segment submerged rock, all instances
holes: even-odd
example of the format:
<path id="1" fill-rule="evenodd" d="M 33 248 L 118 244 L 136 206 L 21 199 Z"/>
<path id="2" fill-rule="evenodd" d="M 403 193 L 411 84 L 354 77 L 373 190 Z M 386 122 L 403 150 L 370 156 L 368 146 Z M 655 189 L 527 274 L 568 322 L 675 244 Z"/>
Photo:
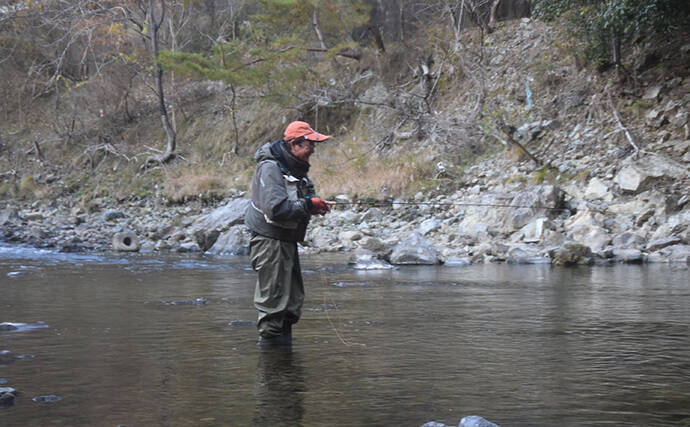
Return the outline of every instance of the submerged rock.
<path id="1" fill-rule="evenodd" d="M 35 402 L 40 403 L 48 403 L 57 402 L 63 399 L 56 395 L 43 395 L 41 396 L 37 396 L 31 399 Z"/>
<path id="2" fill-rule="evenodd" d="M 4 364 L 10 363 L 13 361 L 14 357 L 13 353 L 11 351 L 7 350 L 0 350 L 0 363 L 6 363 Z M 1 385 L 3 383 L 1 382 L 0 382 Z"/>
<path id="3" fill-rule="evenodd" d="M 499 427 L 498 425 L 487 420 L 479 416 L 473 416 L 467 416 L 463 418 L 460 422 L 458 427 Z"/>
<path id="4" fill-rule="evenodd" d="M 16 400 L 16 395 L 17 393 L 15 388 L 9 387 L 0 387 L 0 405 L 5 406 L 10 406 L 15 404 Z"/>
<path id="5" fill-rule="evenodd" d="M 200 297 L 202 298 L 198 298 L 191 300 L 175 300 L 167 302 L 164 302 L 161 304 L 166 305 L 205 305 L 209 304 L 209 302 L 206 298 Z"/>
<path id="6" fill-rule="evenodd" d="M 349 263 L 354 264 L 352 268 L 359 270 L 391 269 L 394 267 L 384 260 L 379 259 L 375 254 L 368 251 L 363 250 L 359 250 L 351 259 Z"/>
<path id="7" fill-rule="evenodd" d="M 257 322 L 256 321 L 244 320 L 234 320 L 230 322 L 227 325 L 235 327 L 252 326 L 256 326 Z"/>
<path id="8" fill-rule="evenodd" d="M 0 331 L 21 331 L 37 329 L 48 328 L 49 326 L 43 322 L 39 322 L 31 324 L 31 323 L 8 322 L 0 323 Z"/>

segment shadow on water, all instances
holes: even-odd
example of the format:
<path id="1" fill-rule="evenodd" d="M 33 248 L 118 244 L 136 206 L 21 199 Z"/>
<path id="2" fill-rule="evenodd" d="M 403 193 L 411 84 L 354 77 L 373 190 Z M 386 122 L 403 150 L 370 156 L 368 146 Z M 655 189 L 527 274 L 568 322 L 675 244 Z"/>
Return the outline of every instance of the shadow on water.
<path id="1" fill-rule="evenodd" d="M 352 270 L 340 254 L 323 257 L 304 257 L 306 297 L 303 316 L 295 328 L 293 349 L 263 352 L 256 345 L 256 316 L 252 301 L 255 279 L 246 257 L 222 258 L 197 255 L 112 254 L 82 255 L 0 246 L 0 323 L 7 325 L 0 332 L 2 386 L 19 390 L 15 405 L 0 407 L 0 425 L 40 426 L 57 424 L 80 426 L 103 425 L 420 425 L 433 419 L 454 426 L 464 415 L 477 414 L 504 426 L 687 425 L 690 420 L 690 388 L 686 385 L 690 367 L 690 290 L 687 266 L 619 266 L 567 269 L 548 266 L 473 265 L 466 267 L 406 267 L 377 271 Z M 36 396 L 60 396 L 60 401 L 30 400 Z"/>

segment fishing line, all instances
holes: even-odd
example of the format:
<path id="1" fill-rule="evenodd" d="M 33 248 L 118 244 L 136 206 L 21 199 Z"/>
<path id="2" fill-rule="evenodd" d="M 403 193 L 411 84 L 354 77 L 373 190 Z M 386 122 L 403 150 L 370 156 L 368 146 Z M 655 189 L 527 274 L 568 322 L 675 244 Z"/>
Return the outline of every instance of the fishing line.
<path id="1" fill-rule="evenodd" d="M 330 325 L 333 329 L 337 337 L 341 342 L 344 346 L 351 347 L 357 346 L 362 347 L 366 347 L 366 344 L 349 341 L 345 339 L 336 326 L 330 317 L 328 308 L 327 299 L 327 294 L 330 299 L 335 311 L 338 312 L 338 307 L 333 298 L 328 291 L 327 284 L 327 279 L 326 275 L 322 270 L 320 275 L 323 289 L 324 300 L 323 304 L 326 317 Z M 342 320 L 338 319 L 338 323 Z"/>
<path id="2" fill-rule="evenodd" d="M 560 211 L 571 211 L 567 208 L 559 208 L 534 205 L 519 205 L 503 204 L 481 203 L 460 203 L 438 202 L 411 202 L 389 201 L 376 201 L 372 202 L 335 202 L 331 204 L 337 206 L 353 205 L 376 206 L 412 205 L 413 206 L 417 205 L 436 206 L 460 206 L 483 207 L 523 208 L 540 209 Z"/>

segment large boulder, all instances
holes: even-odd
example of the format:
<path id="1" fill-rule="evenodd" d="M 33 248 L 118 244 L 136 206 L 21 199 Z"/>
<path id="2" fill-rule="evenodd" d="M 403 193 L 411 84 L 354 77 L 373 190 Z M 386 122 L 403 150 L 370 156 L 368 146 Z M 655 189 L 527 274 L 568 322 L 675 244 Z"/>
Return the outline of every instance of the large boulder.
<path id="1" fill-rule="evenodd" d="M 553 264 L 565 266 L 574 265 L 588 265 L 594 263 L 594 258 L 591 249 L 587 246 L 577 243 L 570 242 L 552 252 L 551 256 L 553 260 Z"/>
<path id="2" fill-rule="evenodd" d="M 598 252 L 604 249 L 611 242 L 611 237 L 605 228 L 601 226 L 604 220 L 600 214 L 596 214 L 588 209 L 585 209 L 580 211 L 575 215 L 566 221 L 565 226 L 567 236 L 573 241 L 590 247 L 593 252 Z"/>
<path id="3" fill-rule="evenodd" d="M 539 248 L 533 245 L 515 245 L 507 251 L 506 263 L 511 264 L 547 264 L 551 262 L 550 258 L 543 256 L 540 252 Z"/>
<path id="4" fill-rule="evenodd" d="M 645 237 L 637 233 L 629 231 L 626 231 L 615 236 L 612 241 L 612 245 L 617 248 L 623 249 L 634 248 L 641 248 L 645 246 L 646 242 Z"/>
<path id="5" fill-rule="evenodd" d="M 219 255 L 249 255 L 249 247 L 248 236 L 243 231 L 243 226 L 236 226 L 218 235 L 213 245 L 206 250 L 209 253 Z"/>
<path id="6" fill-rule="evenodd" d="M 202 251 L 208 250 L 213 247 L 220 234 L 235 225 L 244 223 L 244 215 L 246 210 L 251 203 L 249 199 L 239 198 L 235 198 L 223 206 L 219 207 L 207 214 L 201 216 L 194 221 L 191 227 L 191 232 Z"/>
<path id="7" fill-rule="evenodd" d="M 598 178 L 594 177 L 590 181 L 587 187 L 586 187 L 584 196 L 586 200 L 596 200 L 613 201 L 613 194 L 610 190 L 608 183 Z"/>
<path id="8" fill-rule="evenodd" d="M 535 186 L 535 187 L 517 193 L 509 204 L 513 206 L 521 206 L 518 208 L 510 208 L 506 213 L 504 219 L 504 227 L 510 232 L 518 230 L 540 216 L 554 212 L 552 209 L 543 209 L 546 208 L 558 208 L 562 206 L 565 194 L 559 187 L 551 185 Z"/>
<path id="9" fill-rule="evenodd" d="M 418 232 L 413 232 L 401 241 L 394 249 L 390 257 L 391 264 L 420 264 L 431 265 L 440 263 L 440 260 L 437 248 L 430 242 L 423 237 Z"/>
<path id="10" fill-rule="evenodd" d="M 626 165 L 619 171 L 614 180 L 622 190 L 633 193 L 638 193 L 650 188 L 653 184 L 661 180 L 681 180 L 688 177 L 689 171 L 688 167 L 660 155 L 651 155 L 638 160 L 632 161 Z"/>

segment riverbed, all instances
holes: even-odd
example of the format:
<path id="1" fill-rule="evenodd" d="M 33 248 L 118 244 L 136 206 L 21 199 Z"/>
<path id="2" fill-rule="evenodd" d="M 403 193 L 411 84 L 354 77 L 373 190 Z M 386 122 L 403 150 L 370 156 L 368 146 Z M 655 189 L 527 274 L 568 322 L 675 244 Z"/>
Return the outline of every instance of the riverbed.
<path id="1" fill-rule="evenodd" d="M 687 425 L 690 421 L 690 271 L 686 264 L 622 265 L 564 268 L 547 265 L 480 264 L 467 266 L 412 266 L 386 270 L 357 271 L 346 265 L 346 254 L 303 257 L 306 297 L 302 319 L 295 327 L 292 349 L 263 351 L 256 346 L 255 313 L 252 303 L 255 276 L 246 257 L 215 257 L 196 254 L 73 254 L 0 245 L 0 321 L 15 324 L 18 330 L 0 331 L 0 350 L 9 350 L 14 357 L 0 364 L 0 387 L 14 387 L 19 393 L 13 406 L 0 406 L 0 424 L 11 426 L 291 425 L 393 425 L 418 426 L 432 420 L 455 426 L 464 415 L 479 415 L 502 426 L 633 425 Z M 56 401 L 34 402 L 39 396 L 58 396 Z"/>

